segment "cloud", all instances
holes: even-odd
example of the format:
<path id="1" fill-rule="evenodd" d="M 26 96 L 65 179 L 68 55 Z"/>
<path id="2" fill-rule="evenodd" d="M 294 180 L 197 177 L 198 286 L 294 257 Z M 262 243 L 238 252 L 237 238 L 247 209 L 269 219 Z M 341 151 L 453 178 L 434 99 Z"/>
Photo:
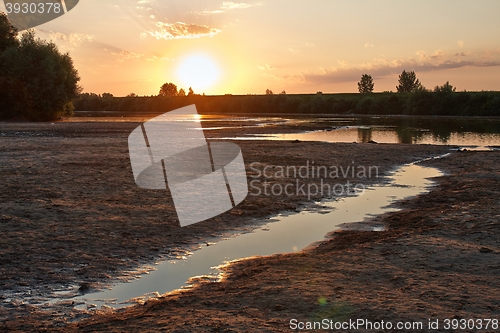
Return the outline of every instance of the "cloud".
<path id="1" fill-rule="evenodd" d="M 265 66 L 256 66 L 261 70 L 265 70 L 265 69 L 269 70 L 273 70 L 277 68 L 275 67 L 273 67 L 266 63 L 266 64 L 263 65 Z"/>
<path id="2" fill-rule="evenodd" d="M 430 56 L 431 59 L 440 59 L 444 57 L 445 55 L 443 51 L 442 50 L 439 50 L 435 51 L 433 55 Z"/>
<path id="3" fill-rule="evenodd" d="M 127 60 L 139 59 L 140 58 L 144 55 L 140 54 L 125 50 L 123 50 L 121 51 L 116 53 L 112 52 L 111 54 L 118 57 L 118 62 L 123 62 Z"/>
<path id="4" fill-rule="evenodd" d="M 149 35 L 158 39 L 164 39 L 168 40 L 173 39 L 198 38 L 207 36 L 211 37 L 222 31 L 212 27 L 201 25 L 191 24 L 187 24 L 182 22 L 172 23 L 173 24 L 168 23 L 158 22 L 155 24 L 158 29 L 144 32 L 141 35 L 142 38 L 146 38 Z"/>
<path id="5" fill-rule="evenodd" d="M 494 59 L 487 59 L 484 57 L 476 59 L 466 60 L 458 59 L 447 59 L 445 54 L 441 50 L 430 56 L 421 57 L 418 60 L 413 58 L 405 60 L 393 60 L 375 59 L 372 63 L 367 63 L 357 66 L 347 66 L 343 62 L 341 67 L 330 69 L 320 69 L 317 73 L 304 72 L 299 75 L 283 77 L 281 78 L 291 79 L 313 83 L 333 83 L 358 81 L 362 74 L 369 74 L 376 78 L 378 78 L 400 73 L 404 70 L 409 71 L 422 72 L 426 72 L 451 69 L 466 67 L 489 67 L 500 66 L 500 58 Z"/>
<path id="6" fill-rule="evenodd" d="M 62 41 L 74 47 L 76 47 L 80 45 L 85 42 L 88 42 L 93 41 L 93 36 L 87 34 L 79 33 L 75 33 L 65 34 L 58 32 L 54 32 L 50 31 L 49 33 L 49 37 L 51 40 L 58 41 Z"/>
<path id="7" fill-rule="evenodd" d="M 258 6 L 261 4 L 255 4 L 257 5 L 252 4 L 244 3 L 226 2 L 223 2 L 221 6 L 217 9 L 213 10 L 207 10 L 195 12 L 192 12 L 198 15 L 202 15 L 217 14 L 223 13 L 229 10 L 238 9 L 245 9 L 256 6 Z"/>
<path id="8" fill-rule="evenodd" d="M 463 47 L 464 46 L 464 42 L 460 40 L 458 40 L 457 43 L 460 47 Z"/>
<path id="9" fill-rule="evenodd" d="M 346 61 L 339 61 L 341 60 L 337 61 L 343 70 L 344 69 L 349 67 L 349 63 Z"/>
<path id="10" fill-rule="evenodd" d="M 364 48 L 373 48 L 374 46 L 374 45 L 370 43 L 366 43 L 364 46 L 366 47 Z"/>
<path id="11" fill-rule="evenodd" d="M 230 9 L 243 9 L 248 8 L 253 6 L 253 5 L 245 3 L 224 2 L 223 2 L 221 9 L 225 10 Z"/>
<path id="12" fill-rule="evenodd" d="M 429 61 L 443 58 L 445 57 L 445 53 L 441 50 L 436 50 L 431 56 L 427 55 L 425 51 L 420 50 L 415 53 L 419 56 L 420 61 Z"/>
<path id="13" fill-rule="evenodd" d="M 199 15 L 202 15 L 217 14 L 225 12 L 222 10 L 203 10 L 205 11 L 197 12 L 192 12 Z"/>

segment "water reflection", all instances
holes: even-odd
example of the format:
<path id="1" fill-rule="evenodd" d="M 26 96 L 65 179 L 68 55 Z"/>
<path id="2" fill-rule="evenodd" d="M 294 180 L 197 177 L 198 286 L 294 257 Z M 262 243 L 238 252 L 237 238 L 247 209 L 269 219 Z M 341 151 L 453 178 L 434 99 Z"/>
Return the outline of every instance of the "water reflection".
<path id="1" fill-rule="evenodd" d="M 303 133 L 260 135 L 260 139 L 281 140 L 291 140 L 337 142 L 349 142 L 366 143 L 370 142 L 385 143 L 420 144 L 447 145 L 474 146 L 500 146 L 500 119 L 467 119 L 435 118 L 379 117 L 360 117 L 358 118 L 322 118 L 310 119 L 311 122 L 321 122 L 321 126 L 316 127 L 320 130 Z M 247 137 L 238 139 L 251 139 Z M 327 128 L 327 131 L 320 128 Z"/>
<path id="2" fill-rule="evenodd" d="M 373 129 L 370 127 L 358 127 L 358 142 L 361 142 L 366 143 L 372 141 L 372 135 Z"/>
<path id="3" fill-rule="evenodd" d="M 92 304 L 98 307 L 105 305 L 118 308 L 132 304 L 137 300 L 143 300 L 183 287 L 191 277 L 219 273 L 212 268 L 230 260 L 255 256 L 297 251 L 306 247 L 310 244 L 324 239 L 325 234 L 335 229 L 342 224 L 362 221 L 375 215 L 398 210 L 395 206 L 390 206 L 394 201 L 426 192 L 432 183 L 428 178 L 442 175 L 440 171 L 434 168 L 423 167 L 415 164 L 410 164 L 400 168 L 389 177 L 390 182 L 376 185 L 367 189 L 362 195 L 353 196 L 336 201 L 322 202 L 326 209 L 322 212 L 314 211 L 305 211 L 298 214 L 278 216 L 274 222 L 266 224 L 253 232 L 239 235 L 233 238 L 223 240 L 209 246 L 203 245 L 184 260 L 172 261 L 165 261 L 156 266 L 156 270 L 129 283 L 118 283 L 111 289 L 74 298 L 76 307 L 82 309 Z M 379 230 L 383 230 L 382 226 L 377 226 Z"/>
<path id="4" fill-rule="evenodd" d="M 349 127 L 331 131 L 319 131 L 304 133 L 276 134 L 262 135 L 256 138 L 272 140 L 292 140 L 311 141 L 334 142 L 349 142 L 366 143 L 370 142 L 387 143 L 422 144 L 445 145 L 472 146 L 496 146 L 500 145 L 500 134 L 492 133 L 486 134 L 469 132 L 461 133 L 454 132 L 450 133 L 446 133 L 432 132 L 428 130 L 422 130 L 391 128 L 369 128 Z M 238 139 L 255 139 L 256 137 L 235 138 Z"/>

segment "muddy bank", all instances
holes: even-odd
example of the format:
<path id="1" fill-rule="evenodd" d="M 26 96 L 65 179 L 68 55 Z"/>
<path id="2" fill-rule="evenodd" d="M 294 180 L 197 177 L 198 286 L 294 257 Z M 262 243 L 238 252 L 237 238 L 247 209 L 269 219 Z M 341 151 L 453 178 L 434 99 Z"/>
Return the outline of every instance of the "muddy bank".
<path id="1" fill-rule="evenodd" d="M 130 278 L 134 274 L 130 271 L 161 258 L 184 255 L 186 250 L 211 237 L 223 237 L 231 230 L 246 231 L 256 220 L 284 210 L 295 211 L 314 201 L 302 196 L 250 196 L 236 209 L 204 222 L 180 229 L 169 194 L 163 191 L 148 191 L 137 188 L 133 180 L 128 156 L 127 139 L 129 133 L 138 123 L 101 122 L 97 123 L 66 123 L 44 124 L 0 123 L 0 143 L 2 180 L 0 228 L 3 236 L 0 240 L 1 257 L 0 262 L 0 319 L 4 328 L 32 329 L 40 327 L 65 324 L 58 320 L 51 320 L 53 312 L 41 314 L 38 307 L 28 303 L 45 300 L 56 289 L 81 288 L 86 291 L 98 288 L 118 277 Z M 251 141 L 238 143 L 242 149 L 249 176 L 258 176 L 248 165 L 256 161 L 261 169 L 266 166 L 305 166 L 314 161 L 315 165 L 334 166 L 377 166 L 381 176 L 397 165 L 440 154 L 450 147 L 398 145 L 350 144 Z M 254 297 L 258 309 L 262 305 L 255 291 L 268 288 L 264 285 L 251 292 L 252 285 L 237 292 L 228 290 L 227 299 L 239 295 L 250 302 Z M 382 179 L 377 177 L 359 178 L 348 175 L 340 180 L 369 185 Z M 262 175 L 257 179 L 285 185 L 294 180 L 292 176 L 268 179 Z M 229 133 L 222 131 L 207 132 L 207 137 L 225 136 Z M 259 259 L 242 271 L 272 259 Z M 288 279 L 294 272 L 286 273 L 286 267 L 279 269 Z M 306 184 L 317 180 L 309 178 L 302 180 Z M 181 298 L 188 302 L 191 291 Z M 238 285 L 243 281 L 235 275 Z M 30 322 L 25 322 L 26 316 L 31 316 Z M 278 307 L 286 310 L 286 303 Z M 340 179 L 329 179 L 334 184 Z M 320 199 L 319 194 L 310 199 Z M 291 300 L 295 307 L 299 302 Z"/>
<path id="2" fill-rule="evenodd" d="M 449 174 L 438 179 L 439 186 L 429 194 L 401 203 L 405 210 L 383 216 L 380 220 L 388 225 L 388 231 L 378 232 L 344 231 L 333 234 L 331 239 L 312 250 L 294 254 L 255 258 L 234 264 L 227 268 L 227 278 L 221 283 L 203 284 L 192 290 L 167 296 L 163 299 L 117 313 L 97 316 L 72 326 L 72 330 L 84 332 L 110 331 L 221 332 L 289 332 L 289 321 L 293 318 L 303 321 L 327 318 L 338 320 L 365 318 L 374 321 L 419 321 L 427 324 L 428 319 L 440 319 L 440 331 L 444 331 L 444 319 L 498 319 L 500 315 L 500 290 L 498 286 L 500 245 L 498 233 L 500 222 L 499 205 L 499 169 L 500 155 L 496 152 L 460 152 L 445 159 L 426 162 L 427 165 L 439 166 Z"/>

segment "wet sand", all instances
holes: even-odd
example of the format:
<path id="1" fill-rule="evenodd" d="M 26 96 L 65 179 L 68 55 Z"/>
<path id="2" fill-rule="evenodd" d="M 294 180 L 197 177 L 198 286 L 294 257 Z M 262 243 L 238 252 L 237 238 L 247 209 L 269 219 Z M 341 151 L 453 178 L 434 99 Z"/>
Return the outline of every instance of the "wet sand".
<path id="1" fill-rule="evenodd" d="M 298 253 L 245 260 L 227 267 L 227 275 L 221 283 L 204 283 L 189 290 L 168 295 L 156 301 L 117 312 L 109 310 L 86 319 L 91 312 L 74 312 L 70 303 L 55 310 L 42 311 L 39 307 L 20 303 L 31 292 L 33 298 L 47 298 L 56 287 L 89 290 L 101 287 L 119 278 L 130 278 L 135 270 L 159 259 L 182 255 L 202 241 L 227 236 L 230 232 L 251 230 L 256 221 L 282 211 L 294 211 L 314 206 L 314 201 L 300 196 L 249 196 L 236 209 L 195 225 L 180 229 L 168 192 L 141 190 L 135 186 L 128 158 L 127 136 L 139 123 L 72 123 L 48 124 L 0 123 L 0 141 L 2 180 L 0 227 L 2 231 L 0 269 L 0 328 L 21 331 L 46 330 L 115 332 L 128 331 L 209 332 L 290 331 L 288 322 L 292 318 L 303 320 L 322 317 L 397 320 L 426 320 L 430 318 L 499 318 L 499 293 L 495 278 L 498 274 L 498 214 L 499 152 L 456 152 L 446 159 L 424 162 L 446 171 L 448 175 L 438 179 L 439 187 L 427 195 L 402 203 L 405 210 L 383 216 L 379 221 L 389 227 L 382 232 L 343 231 L 332 234 L 331 239 L 312 249 Z M 381 177 L 396 166 L 447 152 L 450 147 L 421 145 L 335 144 L 305 142 L 239 141 L 250 177 L 252 161 L 264 165 L 305 165 L 312 160 L 318 165 L 350 165 L 379 166 Z M 222 137 L 250 130 L 240 128 L 232 130 L 206 131 L 207 137 Z M 352 181 L 368 184 L 383 181 L 383 178 L 354 179 L 347 177 Z M 281 178 L 272 181 L 284 184 L 293 179 Z M 76 324 L 68 323 L 80 318 Z"/>

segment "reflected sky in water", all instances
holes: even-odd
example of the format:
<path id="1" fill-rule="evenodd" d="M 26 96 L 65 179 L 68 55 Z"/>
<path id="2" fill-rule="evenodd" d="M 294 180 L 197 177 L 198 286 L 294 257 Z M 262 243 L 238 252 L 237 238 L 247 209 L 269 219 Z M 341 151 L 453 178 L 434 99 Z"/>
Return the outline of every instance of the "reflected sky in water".
<path id="1" fill-rule="evenodd" d="M 349 142 L 366 143 L 372 141 L 379 143 L 427 144 L 440 145 L 451 145 L 468 146 L 466 145 L 481 146 L 500 145 L 500 134 L 496 133 L 453 132 L 443 136 L 429 130 L 401 129 L 390 127 L 363 127 L 349 127 L 325 131 L 318 131 L 303 133 L 281 134 L 262 135 L 260 138 L 274 140 L 292 140 L 311 141 L 334 142 Z"/>
<path id="2" fill-rule="evenodd" d="M 144 300 L 151 296 L 168 292 L 185 286 L 189 278 L 196 276 L 219 273 L 214 267 L 235 259 L 255 256 L 298 251 L 315 242 L 323 240 L 326 234 L 344 223 L 359 222 L 372 216 L 398 210 L 397 208 L 390 206 L 394 201 L 424 193 L 432 183 L 428 178 L 440 176 L 441 172 L 437 169 L 411 164 L 400 168 L 389 178 L 390 182 L 369 187 L 361 195 L 343 198 L 338 201 L 329 201 L 323 202 L 326 209 L 322 211 L 304 211 L 297 214 L 276 216 L 275 222 L 267 223 L 253 232 L 239 235 L 235 237 L 219 241 L 209 246 L 205 243 L 184 260 L 165 261 L 156 266 L 155 270 L 129 283 L 119 283 L 115 285 L 111 289 L 74 298 L 77 308 L 84 308 L 90 304 L 94 304 L 98 307 L 104 305 L 118 308 L 132 304 L 126 300 L 137 298 Z"/>
<path id="3" fill-rule="evenodd" d="M 500 119 L 442 118 L 379 117 L 363 117 L 331 118 L 324 117 L 320 118 L 301 118 L 289 120 L 290 123 L 297 122 L 311 122 L 318 123 L 318 130 L 301 133 L 290 133 L 284 134 L 276 133 L 256 136 L 255 138 L 273 140 L 290 140 L 336 142 L 349 142 L 366 143 L 372 141 L 379 143 L 423 144 L 444 145 L 475 146 L 500 146 Z M 241 137 L 240 139 L 250 139 L 250 137 Z"/>

